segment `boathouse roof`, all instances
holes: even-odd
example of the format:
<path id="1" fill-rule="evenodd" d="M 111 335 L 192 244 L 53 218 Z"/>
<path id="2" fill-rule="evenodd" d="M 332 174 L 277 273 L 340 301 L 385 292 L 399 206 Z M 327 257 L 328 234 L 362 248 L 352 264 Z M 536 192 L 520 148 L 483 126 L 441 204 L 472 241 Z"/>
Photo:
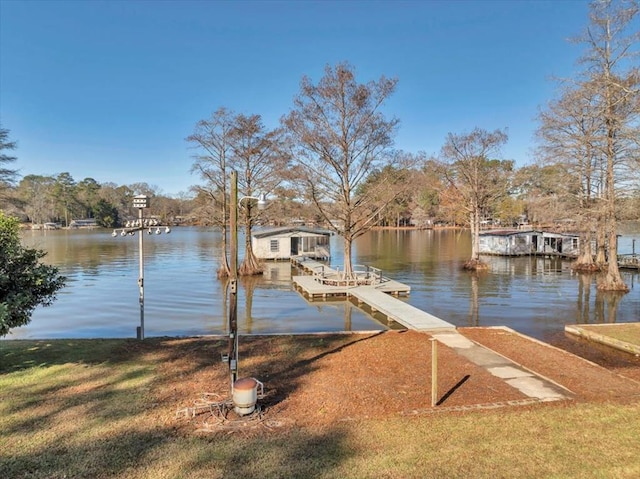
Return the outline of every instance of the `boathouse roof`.
<path id="1" fill-rule="evenodd" d="M 520 234 L 525 234 L 534 233 L 534 230 L 528 230 L 506 229 L 500 229 L 498 230 L 486 230 L 480 231 L 480 236 L 508 236 Z"/>
<path id="2" fill-rule="evenodd" d="M 282 227 L 277 227 L 254 231 L 251 235 L 256 238 L 262 238 L 272 236 L 287 236 L 296 233 L 304 233 L 313 234 L 319 236 L 330 236 L 334 233 L 329 230 L 300 226 L 286 226 Z"/>
<path id="3" fill-rule="evenodd" d="M 575 232 L 564 232 L 545 230 L 535 230 L 531 229 L 527 230 L 509 229 L 498 229 L 496 230 L 484 230 L 480 231 L 480 236 L 494 236 L 498 237 L 505 236 L 521 235 L 536 234 L 541 234 L 545 236 L 562 237 L 579 237 L 581 233 Z"/>

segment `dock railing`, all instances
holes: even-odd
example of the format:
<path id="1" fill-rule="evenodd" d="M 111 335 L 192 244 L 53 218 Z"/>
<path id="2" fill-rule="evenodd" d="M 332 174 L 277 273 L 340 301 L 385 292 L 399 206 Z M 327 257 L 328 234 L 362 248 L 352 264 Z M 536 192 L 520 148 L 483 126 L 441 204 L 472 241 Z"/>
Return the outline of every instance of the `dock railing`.
<path id="1" fill-rule="evenodd" d="M 621 254 L 617 256 L 618 260 L 618 264 L 620 268 L 636 269 L 640 270 L 640 254 L 633 253 L 635 254 Z"/>
<path id="2" fill-rule="evenodd" d="M 387 280 L 383 277 L 381 269 L 365 265 L 353 265 L 353 277 L 347 277 L 344 272 L 340 270 L 340 266 L 329 268 L 321 265 L 313 269 L 313 275 L 315 280 L 323 284 L 347 287 L 354 287 L 364 285 L 377 285 Z"/>

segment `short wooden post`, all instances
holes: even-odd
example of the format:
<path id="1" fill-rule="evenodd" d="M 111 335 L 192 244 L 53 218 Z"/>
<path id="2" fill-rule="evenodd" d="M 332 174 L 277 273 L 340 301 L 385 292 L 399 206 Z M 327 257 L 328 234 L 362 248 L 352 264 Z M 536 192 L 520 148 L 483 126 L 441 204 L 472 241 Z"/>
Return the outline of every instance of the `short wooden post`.
<path id="1" fill-rule="evenodd" d="M 432 362 L 431 385 L 431 406 L 434 407 L 437 405 L 438 400 L 438 396 L 437 365 L 437 341 L 434 337 L 430 339 L 432 346 Z"/>

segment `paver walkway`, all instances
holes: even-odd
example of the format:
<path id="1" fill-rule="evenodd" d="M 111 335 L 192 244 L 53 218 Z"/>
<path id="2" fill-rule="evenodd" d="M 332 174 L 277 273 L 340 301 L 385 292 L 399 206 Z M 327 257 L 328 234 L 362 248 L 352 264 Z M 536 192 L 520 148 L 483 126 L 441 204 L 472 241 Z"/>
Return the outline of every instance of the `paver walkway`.
<path id="1" fill-rule="evenodd" d="M 504 380 L 508 384 L 529 397 L 544 401 L 553 401 L 573 398 L 574 394 L 568 389 L 521 366 L 491 350 L 477 344 L 457 332 L 453 331 L 431 334 L 434 338 L 451 348 L 470 361 L 484 368 L 493 375 Z"/>

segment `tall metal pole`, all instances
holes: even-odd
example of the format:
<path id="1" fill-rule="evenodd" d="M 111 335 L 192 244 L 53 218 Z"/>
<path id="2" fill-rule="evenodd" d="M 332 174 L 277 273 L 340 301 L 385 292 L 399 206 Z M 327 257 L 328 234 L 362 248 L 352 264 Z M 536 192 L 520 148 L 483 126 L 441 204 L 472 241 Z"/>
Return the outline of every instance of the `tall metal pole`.
<path id="1" fill-rule="evenodd" d="M 231 234 L 230 249 L 230 282 L 229 286 L 230 290 L 229 327 L 229 363 L 231 387 L 231 391 L 233 391 L 233 386 L 237 378 L 238 364 L 238 345 L 237 322 L 237 299 L 238 243 L 237 216 L 238 218 L 238 201 L 237 172 L 232 170 L 230 184 L 231 191 L 230 198 L 230 230 Z"/>
<path id="2" fill-rule="evenodd" d="M 143 209 L 139 208 L 139 245 L 139 277 L 138 282 L 140 293 L 139 301 L 140 305 L 140 335 L 139 339 L 143 340 L 145 336 L 144 329 L 144 261 L 143 238 Z"/>

